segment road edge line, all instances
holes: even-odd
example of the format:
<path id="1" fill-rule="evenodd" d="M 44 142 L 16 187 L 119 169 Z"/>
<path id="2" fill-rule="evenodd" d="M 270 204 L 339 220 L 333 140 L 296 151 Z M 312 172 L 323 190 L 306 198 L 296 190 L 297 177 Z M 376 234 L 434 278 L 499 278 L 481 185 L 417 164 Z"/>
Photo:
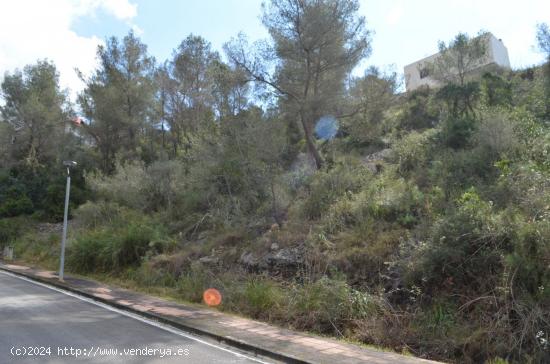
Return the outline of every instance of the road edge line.
<path id="1" fill-rule="evenodd" d="M 88 298 L 116 308 L 120 310 L 129 312 L 153 320 L 180 330 L 187 331 L 198 336 L 208 337 L 226 345 L 234 347 L 248 352 L 256 356 L 261 356 L 291 364 L 316 364 L 314 363 L 300 359 L 288 354 L 281 353 L 266 349 L 234 338 L 221 335 L 194 327 L 156 314 L 145 311 L 139 311 L 128 306 L 122 305 L 104 298 L 98 297 L 90 293 L 74 288 L 69 285 L 39 277 L 19 271 L 12 270 L 4 266 L 0 265 L 0 270 L 38 282 Z"/>

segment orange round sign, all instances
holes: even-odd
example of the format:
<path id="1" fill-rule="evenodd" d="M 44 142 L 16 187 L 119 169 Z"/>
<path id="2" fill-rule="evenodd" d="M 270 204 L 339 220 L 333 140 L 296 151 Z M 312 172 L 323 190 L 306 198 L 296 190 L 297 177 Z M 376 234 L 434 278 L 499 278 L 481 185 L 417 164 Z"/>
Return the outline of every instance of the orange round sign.
<path id="1" fill-rule="evenodd" d="M 205 290 L 203 294 L 203 299 L 205 303 L 209 306 L 217 306 L 221 303 L 222 299 L 221 293 L 216 289 L 214 288 L 210 288 L 206 290 Z"/>

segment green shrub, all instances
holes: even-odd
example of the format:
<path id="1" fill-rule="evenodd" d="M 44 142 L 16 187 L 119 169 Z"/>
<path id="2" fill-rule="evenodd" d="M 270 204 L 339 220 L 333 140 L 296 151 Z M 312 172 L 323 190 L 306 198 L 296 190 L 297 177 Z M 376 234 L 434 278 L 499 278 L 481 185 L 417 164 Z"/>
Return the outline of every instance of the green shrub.
<path id="1" fill-rule="evenodd" d="M 139 264 L 146 253 L 153 250 L 156 246 L 165 244 L 167 240 L 166 232 L 155 222 L 143 216 L 129 214 L 123 218 L 116 224 L 85 231 L 76 236 L 68 248 L 68 265 L 77 272 L 98 272 L 119 271 L 125 267 Z"/>
<path id="2" fill-rule="evenodd" d="M 424 198 L 423 194 L 418 187 L 402 178 L 396 179 L 392 170 L 379 176 L 357 193 L 349 191 L 344 195 L 336 199 L 331 205 L 324 208 L 322 223 L 328 232 L 335 233 L 341 231 L 347 227 L 360 225 L 368 221 L 377 220 L 383 220 L 391 222 L 397 221 L 404 226 L 413 226 L 417 221 L 417 216 Z"/>
<path id="3" fill-rule="evenodd" d="M 50 234 L 46 236 L 34 233 L 29 233 L 21 236 L 14 241 L 14 254 L 16 259 L 22 260 L 31 264 L 37 264 L 52 269 L 57 269 L 59 264 L 60 244 L 60 237 L 56 234 Z"/>
<path id="4" fill-rule="evenodd" d="M 442 124 L 441 129 L 440 137 L 443 144 L 454 149 L 458 149 L 467 146 L 474 131 L 476 126 L 476 120 L 471 116 L 466 115 L 462 116 L 447 117 Z"/>
<path id="5" fill-rule="evenodd" d="M 74 214 L 81 226 L 91 229 L 100 227 L 100 226 L 108 224 L 116 224 L 123 212 L 128 211 L 115 202 L 110 202 L 101 200 L 96 202 L 89 201 L 78 207 Z"/>
<path id="6" fill-rule="evenodd" d="M 500 357 L 496 357 L 496 358 L 491 359 L 485 362 L 485 364 L 509 364 L 509 361 L 501 358 Z"/>
<path id="7" fill-rule="evenodd" d="M 313 330 L 319 332 L 337 332 L 347 326 L 351 320 L 363 318 L 374 313 L 380 307 L 378 302 L 370 296 L 352 289 L 346 282 L 340 279 L 331 279 L 324 277 L 314 282 L 302 285 L 294 285 L 291 292 L 290 314 L 293 319 L 294 324 L 299 328 Z"/>
<path id="8" fill-rule="evenodd" d="M 20 217 L 13 218 L 6 218 L 0 219 L 0 250 L 6 245 L 11 244 L 24 232 L 34 225 L 27 219 Z"/>
<path id="9" fill-rule="evenodd" d="M 420 132 L 413 131 L 402 138 L 396 141 L 392 145 L 392 149 L 394 152 L 395 160 L 399 165 L 399 172 L 405 172 L 420 168 L 427 163 L 433 151 L 436 133 L 436 129 L 427 129 L 426 131 Z"/>
<path id="10" fill-rule="evenodd" d="M 446 285 L 451 290 L 467 287 L 478 290 L 491 289 L 493 282 L 487 279 L 502 270 L 502 252 L 510 249 L 510 223 L 506 217 L 501 214 L 495 214 L 491 202 L 483 201 L 474 189 L 470 189 L 457 200 L 455 209 L 447 212 L 447 215 L 436 220 L 429 233 L 428 242 L 424 245 L 419 246 L 417 253 L 418 261 L 413 270 L 417 275 L 416 284 L 432 289 L 441 289 L 442 285 Z"/>
<path id="11" fill-rule="evenodd" d="M 169 287 L 174 288 L 177 284 L 177 278 L 173 275 L 167 272 L 162 271 L 156 268 L 149 260 L 145 260 L 139 267 L 129 267 L 124 274 L 124 277 L 144 287 Z"/>
<path id="12" fill-rule="evenodd" d="M 369 170 L 357 160 L 344 160 L 332 169 L 327 171 L 320 171 L 313 175 L 310 183 L 308 187 L 309 191 L 303 206 L 303 214 L 310 219 L 315 219 L 321 217 L 324 211 L 334 202 L 340 197 L 347 193 L 357 192 L 369 179 L 371 174 Z"/>
<path id="13" fill-rule="evenodd" d="M 10 176 L 6 171 L 0 171 L 0 217 L 11 217 L 23 214 L 28 214 L 33 212 L 33 203 L 27 194 L 25 185 L 19 180 Z"/>
<path id="14" fill-rule="evenodd" d="M 63 220 L 65 196 L 66 192 L 66 180 L 61 172 L 59 175 L 51 178 L 41 201 L 39 216 L 41 220 L 55 222 L 59 222 Z M 70 219 L 72 214 L 76 207 L 85 201 L 87 197 L 87 191 L 82 187 L 82 183 L 78 183 L 78 178 L 71 178 L 70 198 L 69 202 L 70 204 L 68 213 Z"/>
<path id="15" fill-rule="evenodd" d="M 508 107 L 512 105 L 512 83 L 499 75 L 487 72 L 482 77 L 481 89 L 482 93 L 482 97 L 486 105 L 493 106 L 500 105 Z"/>
<path id="16" fill-rule="evenodd" d="M 116 173 L 110 176 L 98 172 L 92 173 L 86 175 L 86 181 L 94 192 L 101 198 L 105 198 L 131 208 L 138 209 L 144 209 L 147 205 L 147 196 L 144 191 L 147 187 L 147 175 L 145 170 L 145 166 L 141 163 L 135 162 L 136 163 L 117 164 Z"/>
<path id="17" fill-rule="evenodd" d="M 550 260 L 550 246 L 548 243 L 550 240 L 550 221 L 545 220 L 525 224 L 517 229 L 517 234 L 514 240 L 514 250 L 506 258 L 507 264 L 510 270 L 515 272 L 516 276 L 515 283 L 517 292 L 525 292 L 540 301 L 550 300 L 550 273 L 548 269 L 548 263 Z"/>
<path id="18" fill-rule="evenodd" d="M 196 263 L 190 265 L 188 270 L 181 275 L 177 280 L 176 285 L 178 292 L 183 299 L 188 301 L 197 303 L 202 302 L 203 293 L 207 288 L 211 288 L 212 277 L 208 273 L 200 264 Z"/>
<path id="19" fill-rule="evenodd" d="M 434 106 L 432 101 L 430 88 L 426 87 L 421 87 L 409 93 L 406 104 L 403 107 L 403 111 L 399 119 L 400 127 L 406 130 L 416 130 L 435 127 L 438 119 L 438 111 Z"/>
<path id="20" fill-rule="evenodd" d="M 270 310 L 275 309 L 281 303 L 282 297 L 281 298 L 282 293 L 273 283 L 268 280 L 253 278 L 247 282 L 244 291 L 244 297 L 251 313 L 254 317 L 258 317 L 260 314 L 264 314 Z"/>
<path id="21" fill-rule="evenodd" d="M 478 82 L 475 81 L 465 82 L 464 86 L 454 83 L 448 83 L 437 90 L 435 97 L 435 99 L 441 101 L 446 107 L 446 111 L 451 120 L 457 119 L 461 119 L 465 117 L 469 118 L 473 117 L 475 113 L 474 108 L 475 108 L 480 95 L 480 86 Z"/>

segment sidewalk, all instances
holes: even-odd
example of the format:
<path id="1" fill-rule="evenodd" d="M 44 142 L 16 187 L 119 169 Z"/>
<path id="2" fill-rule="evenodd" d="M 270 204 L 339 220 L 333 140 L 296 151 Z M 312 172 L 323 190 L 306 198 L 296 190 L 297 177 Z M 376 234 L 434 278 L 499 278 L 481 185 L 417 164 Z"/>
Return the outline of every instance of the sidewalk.
<path id="1" fill-rule="evenodd" d="M 58 282 L 55 272 L 36 269 L 20 265 L 0 263 L 0 269 L 86 296 L 118 308 L 124 309 L 198 335 L 209 337 L 244 350 L 277 360 L 290 363 L 328 363 L 332 364 L 363 363 L 387 364 L 394 363 L 415 364 L 436 362 L 397 354 L 389 352 L 378 351 L 330 339 L 317 337 L 280 328 L 256 321 L 237 317 L 206 308 L 198 308 L 106 285 L 90 280 L 66 276 L 65 282 Z"/>

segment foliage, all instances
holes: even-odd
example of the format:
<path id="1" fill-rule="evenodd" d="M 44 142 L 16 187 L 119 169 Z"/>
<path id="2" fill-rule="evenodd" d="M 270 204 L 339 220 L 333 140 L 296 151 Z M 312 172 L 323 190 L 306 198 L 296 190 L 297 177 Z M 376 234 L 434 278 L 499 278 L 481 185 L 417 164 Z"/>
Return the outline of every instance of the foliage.
<path id="1" fill-rule="evenodd" d="M 409 93 L 407 96 L 406 104 L 402 107 L 402 111 L 399 117 L 399 127 L 405 130 L 410 130 L 430 128 L 435 126 L 438 120 L 438 114 L 434 108 L 431 96 L 432 93 L 430 89 L 426 87 L 421 87 Z"/>
<path id="2" fill-rule="evenodd" d="M 4 173 L 0 178 L 0 217 L 19 216 L 17 215 L 28 214 L 33 211 L 33 204 L 29 197 L 26 195 L 25 186 L 18 180 L 12 177 L 8 173 Z"/>
<path id="3" fill-rule="evenodd" d="M 437 130 L 433 129 L 428 129 L 423 132 L 412 131 L 400 139 L 394 142 L 392 148 L 395 154 L 396 163 L 398 163 L 400 172 L 405 172 L 413 170 L 423 166 L 427 166 L 434 142 Z"/>
<path id="4" fill-rule="evenodd" d="M 511 82 L 507 80 L 503 77 L 492 73 L 486 72 L 482 77 L 482 81 L 481 86 L 483 95 L 485 102 L 488 106 L 508 106 L 512 104 L 512 86 Z"/>
<path id="5" fill-rule="evenodd" d="M 546 118 L 550 117 L 550 29 L 547 24 L 543 23 L 537 26 L 537 41 L 539 49 L 546 54 L 546 64 L 544 67 L 544 78 L 545 98 L 544 102 L 546 109 Z"/>
<path id="6" fill-rule="evenodd" d="M 314 159 L 319 170 L 325 162 L 316 145 L 312 131 L 317 120 L 324 115 L 341 116 L 337 106 L 345 94 L 345 80 L 355 65 L 370 53 L 370 31 L 367 30 L 364 17 L 358 15 L 359 5 L 357 0 L 321 1 L 296 1 L 272 0 L 263 7 L 264 12 L 262 20 L 270 35 L 272 42 L 257 44 L 255 52 L 249 50 L 246 40 L 243 36 L 225 45 L 225 49 L 230 59 L 258 83 L 264 86 L 269 86 L 276 95 L 281 96 L 281 107 L 286 111 L 294 114 L 301 124 L 308 150 Z M 270 74 L 271 69 L 275 70 Z"/>
<path id="7" fill-rule="evenodd" d="M 158 246 L 169 245 L 169 241 L 164 230 L 149 218 L 128 212 L 117 218 L 116 223 L 86 231 L 76 236 L 68 247 L 67 258 L 67 264 L 72 270 L 83 273 L 90 272 L 99 272 L 118 271 L 125 267 L 139 264 L 144 256 L 149 252 L 154 252 Z"/>
<path id="8" fill-rule="evenodd" d="M 456 149 L 458 149 L 466 147 L 476 126 L 476 120 L 469 116 L 459 116 L 457 117 L 449 117 L 443 122 L 441 130 L 441 138 L 443 143 L 447 146 Z"/>
<path id="9" fill-rule="evenodd" d="M 148 122 L 153 105 L 154 90 L 152 76 L 154 68 L 154 59 L 147 55 L 147 48 L 131 31 L 121 42 L 115 37 L 110 38 L 105 46 L 99 46 L 97 53 L 100 62 L 100 66 L 88 81 L 81 76 L 87 87 L 79 97 L 78 101 L 88 121 L 82 124 L 83 131 L 93 140 L 101 155 L 100 165 L 102 170 L 109 173 L 114 171 L 116 155 L 120 154 L 123 159 L 139 159 L 147 161 L 152 157 L 142 139 L 147 133 L 154 133 L 151 126 Z"/>
<path id="10" fill-rule="evenodd" d="M 0 219 L 0 250 L 6 245 L 10 245 L 30 227 L 29 225 L 33 226 L 28 220 L 23 217 L 17 217 L 13 218 L 4 218 Z"/>
<path id="11" fill-rule="evenodd" d="M 66 183 L 63 169 L 58 168 L 53 171 L 40 167 L 35 169 L 27 166 L 22 165 L 8 170 L 0 170 L 0 217 L 5 216 L 15 216 L 34 213 L 43 220 L 48 221 L 60 221 L 63 217 L 63 213 Z M 74 177 L 71 192 L 71 209 L 84 201 L 88 195 L 81 174 L 76 173 Z"/>
<path id="12" fill-rule="evenodd" d="M 7 124 L 6 132 L 10 143 L 7 160 L 0 162 L 8 164 L 4 167 L 10 167 L 14 164 L 22 163 L 31 168 L 36 168 L 49 165 L 56 160 L 57 155 L 65 142 L 70 138 L 64 135 L 65 124 L 68 123 L 70 114 L 65 94 L 60 89 L 58 83 L 59 76 L 54 64 L 47 61 L 39 61 L 35 64 L 26 66 L 22 71 L 16 71 L 12 74 L 7 73 L 2 82 L 1 86 L 2 96 L 6 104 L 0 108 L 1 119 L 0 123 Z"/>
<path id="13" fill-rule="evenodd" d="M 485 57 L 487 57 L 488 51 L 485 40 L 490 35 L 487 33 L 481 33 L 472 39 L 466 33 L 459 33 L 447 44 L 441 41 L 439 43 L 439 48 L 440 56 L 435 60 L 433 64 L 426 66 L 434 78 L 441 81 L 445 84 L 457 84 L 463 87 L 468 77 L 471 77 L 471 71 L 478 67 Z"/>
<path id="14" fill-rule="evenodd" d="M 448 115 L 452 118 L 465 117 L 473 118 L 475 115 L 474 108 L 480 94 L 479 83 L 474 81 L 459 85 L 451 83 L 443 86 L 436 92 L 436 98 L 445 102 Z"/>
<path id="15" fill-rule="evenodd" d="M 373 144 L 380 143 L 379 139 L 384 133 L 384 115 L 393 103 L 398 84 L 397 79 L 397 74 L 394 72 L 383 72 L 375 67 L 371 67 L 365 71 L 364 77 L 354 79 L 350 88 L 350 96 L 352 104 L 357 104 L 360 111 L 347 120 L 343 127 L 344 131 L 354 143 L 358 145 L 365 144 Z"/>
<path id="16" fill-rule="evenodd" d="M 471 39 L 462 33 L 441 48 L 442 54 L 431 72 L 443 85 L 399 95 L 396 73 L 370 68 L 362 77 L 352 78 L 349 73 L 370 51 L 370 34 L 354 0 L 273 0 L 264 7 L 264 22 L 271 36 L 269 43 L 256 43 L 249 52 L 243 36 L 226 45 L 227 64 L 205 39 L 191 35 L 183 40 L 168 61 L 159 66 L 133 32 L 120 40 L 111 38 L 98 50 L 99 64 L 78 100 L 86 119 L 72 119 L 73 112 L 58 84 L 55 66 L 44 61 L 7 75 L 3 81 L 0 126 L 0 245 L 13 244 L 18 259 L 53 267 L 58 264 L 59 236 L 46 221 L 61 220 L 66 178 L 62 160 L 77 160 L 78 166 L 71 171 L 72 184 L 67 269 L 117 280 L 137 288 L 199 304 L 204 290 L 214 286 L 224 295 L 221 309 L 288 326 L 409 351 L 422 356 L 454 362 L 548 362 L 550 227 L 550 134 L 547 110 L 547 65 L 508 72 L 498 70 L 481 75 L 474 69 L 485 53 L 482 36 Z M 341 127 L 331 140 L 319 141 L 312 134 L 316 122 L 331 114 Z M 539 25 L 539 47 L 546 52 L 547 28 Z"/>
<path id="17" fill-rule="evenodd" d="M 303 212 L 306 217 L 312 219 L 320 217 L 326 209 L 340 197 L 350 193 L 357 192 L 360 188 L 368 179 L 369 173 L 366 167 L 358 165 L 357 161 L 349 160 L 344 160 L 331 170 L 318 172 L 311 180 L 308 186 L 309 191 L 307 199 L 304 201 Z"/>

